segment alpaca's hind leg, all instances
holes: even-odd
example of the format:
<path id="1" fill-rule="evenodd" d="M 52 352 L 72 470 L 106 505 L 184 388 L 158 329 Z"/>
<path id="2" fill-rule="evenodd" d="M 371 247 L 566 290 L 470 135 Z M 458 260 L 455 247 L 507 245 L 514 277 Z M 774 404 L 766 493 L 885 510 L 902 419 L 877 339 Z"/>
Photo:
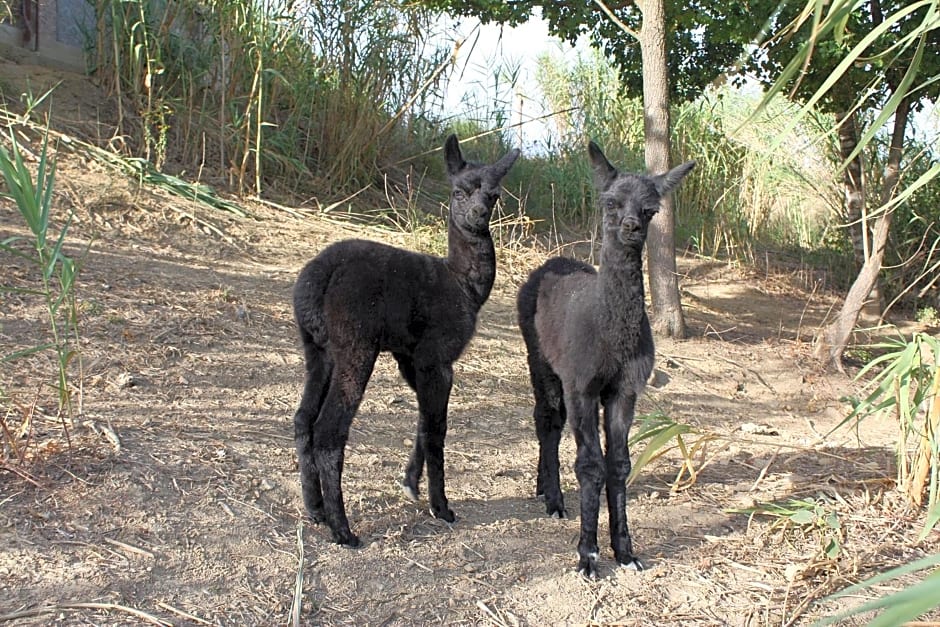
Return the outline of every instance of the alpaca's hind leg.
<path id="1" fill-rule="evenodd" d="M 605 403 L 605 435 L 607 447 L 606 458 L 606 487 L 612 548 L 616 559 L 621 566 L 636 570 L 643 570 L 643 565 L 633 554 L 632 542 L 629 531 L 626 509 L 626 482 L 631 470 L 628 442 L 629 432 L 633 420 L 636 396 L 631 394 L 622 394 L 611 399 Z"/>
<path id="2" fill-rule="evenodd" d="M 392 353 L 397 363 L 399 371 L 411 389 L 416 391 L 416 374 L 413 359 L 409 356 L 402 353 Z"/>
<path id="3" fill-rule="evenodd" d="M 304 388 L 299 407 L 294 416 L 295 445 L 298 457 L 303 497 L 306 511 L 313 520 L 319 523 L 324 521 L 323 502 L 319 475 L 314 458 L 313 427 L 329 387 L 331 368 L 328 358 L 323 350 L 309 342 L 308 338 L 304 337 L 305 363 L 306 372 Z"/>
<path id="4" fill-rule="evenodd" d="M 564 518 L 566 514 L 562 492 L 560 488 L 559 445 L 566 418 L 561 380 L 545 365 L 530 366 L 535 399 L 534 420 L 539 443 L 539 457 L 537 478 L 536 495 L 544 498 L 547 515 L 558 518 Z"/>
<path id="5" fill-rule="evenodd" d="M 566 392 L 566 400 L 577 447 L 575 470 L 580 487 L 581 532 L 578 547 L 579 561 L 578 572 L 590 578 L 596 578 L 598 556 L 597 535 L 600 494 L 605 482 L 605 469 L 598 428 L 598 408 L 596 400 L 584 394 Z"/>
<path id="6" fill-rule="evenodd" d="M 416 383 L 419 408 L 419 421 L 415 448 L 405 473 L 404 486 L 406 491 L 411 490 L 417 494 L 417 483 L 420 478 L 422 465 L 427 462 L 429 504 L 432 515 L 448 522 L 455 521 L 455 515 L 449 508 L 445 493 L 444 470 L 444 445 L 447 429 L 447 409 L 453 376 L 451 365 L 434 364 L 416 368 Z"/>
<path id="7" fill-rule="evenodd" d="M 337 543 L 352 547 L 360 546 L 360 539 L 351 532 L 345 510 L 341 483 L 345 449 L 351 422 L 357 410 L 377 356 L 377 351 L 369 353 L 363 352 L 344 355 L 344 361 L 334 366 L 330 386 L 313 429 L 314 456 L 322 487 L 324 517 L 331 530 L 334 539 Z"/>
<path id="8" fill-rule="evenodd" d="M 402 480 L 402 489 L 411 500 L 418 500 L 420 494 L 419 485 L 425 462 L 424 451 L 420 441 L 420 423 L 419 426 L 419 434 L 415 439 L 407 471 Z M 410 356 L 400 353 L 392 353 L 397 363 L 400 373 L 412 390 L 417 391 L 416 373 L 413 360 Z"/>

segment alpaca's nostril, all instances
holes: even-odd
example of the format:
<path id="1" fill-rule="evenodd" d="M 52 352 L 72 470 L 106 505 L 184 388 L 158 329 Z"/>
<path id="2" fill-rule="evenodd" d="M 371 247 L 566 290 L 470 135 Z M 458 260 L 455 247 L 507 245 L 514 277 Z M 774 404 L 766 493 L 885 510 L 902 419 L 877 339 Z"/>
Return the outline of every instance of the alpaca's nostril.
<path id="1" fill-rule="evenodd" d="M 640 225 L 639 221 L 631 218 L 628 218 L 623 220 L 621 224 L 621 228 L 626 231 L 635 232 L 640 230 Z"/>

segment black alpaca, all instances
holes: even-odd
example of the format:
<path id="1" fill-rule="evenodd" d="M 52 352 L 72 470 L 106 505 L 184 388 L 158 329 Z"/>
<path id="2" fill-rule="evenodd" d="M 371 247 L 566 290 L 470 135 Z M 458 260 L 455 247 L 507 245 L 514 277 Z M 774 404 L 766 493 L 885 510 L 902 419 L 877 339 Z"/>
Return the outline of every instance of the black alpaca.
<path id="1" fill-rule="evenodd" d="M 500 193 L 500 182 L 520 153 L 514 149 L 492 165 L 465 162 L 456 136 L 451 135 L 444 144 L 446 167 L 452 187 L 448 228 L 449 245 L 448 258 L 433 257 L 363 240 L 341 241 L 326 248 L 301 271 L 294 288 L 294 311 L 304 349 L 306 376 L 302 400 L 293 420 L 305 508 L 313 520 L 329 525 L 335 542 L 356 548 L 361 542 L 350 530 L 341 489 L 344 450 L 351 424 L 380 351 L 391 351 L 407 384 L 416 391 L 419 409 L 417 436 L 402 484 L 406 492 L 415 499 L 426 459 L 431 514 L 451 523 L 455 520 L 444 492 L 444 443 L 447 427 L 447 409 L 452 383 L 452 367 L 474 334 L 478 311 L 490 294 L 496 271 L 495 251 L 489 228 L 491 213 Z"/>
<path id="2" fill-rule="evenodd" d="M 586 263 L 566 258 L 552 258 L 533 272 L 518 293 L 518 320 L 526 345 L 535 401 L 534 416 L 540 447 L 536 494 L 545 498 L 547 514 L 564 518 L 565 510 L 559 480 L 559 442 L 566 417 L 570 417 L 577 448 L 575 468 L 581 491 L 581 533 L 578 548 L 580 573 L 596 578 L 598 553 L 597 534 L 600 493 L 606 487 L 612 549 L 620 565 L 642 570 L 642 563 L 634 556 L 626 517 L 626 480 L 632 467 L 627 442 L 637 398 L 644 388 L 654 363 L 653 337 L 645 309 L 642 273 L 642 252 L 650 221 L 659 209 L 661 197 L 675 188 L 695 164 L 688 162 L 659 177 L 617 172 L 593 141 L 588 147 L 598 194 L 597 203 L 603 214 L 603 238 L 599 273 Z M 599 402 L 604 408 L 605 457 L 599 437 Z"/>

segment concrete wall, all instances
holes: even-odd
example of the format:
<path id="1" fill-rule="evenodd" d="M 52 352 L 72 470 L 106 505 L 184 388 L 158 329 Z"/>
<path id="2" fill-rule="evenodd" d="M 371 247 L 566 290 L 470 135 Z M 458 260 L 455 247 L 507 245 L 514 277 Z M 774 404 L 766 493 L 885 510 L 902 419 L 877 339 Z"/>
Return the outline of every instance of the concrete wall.
<path id="1" fill-rule="evenodd" d="M 39 0 L 39 19 L 38 50 L 33 51 L 33 42 L 24 42 L 24 29 L 7 23 L 0 24 L 0 55 L 17 62 L 39 64 L 57 68 L 83 72 L 87 69 L 83 50 L 94 38 L 95 23 L 93 6 L 86 0 Z M 19 6 L 20 0 L 13 0 L 12 4 Z"/>

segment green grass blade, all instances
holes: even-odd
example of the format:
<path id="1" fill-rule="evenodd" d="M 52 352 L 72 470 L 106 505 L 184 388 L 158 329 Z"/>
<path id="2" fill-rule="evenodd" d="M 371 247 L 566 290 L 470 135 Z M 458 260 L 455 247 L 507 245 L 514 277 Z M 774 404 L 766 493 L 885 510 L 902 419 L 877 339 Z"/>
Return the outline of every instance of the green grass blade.
<path id="1" fill-rule="evenodd" d="M 54 265 L 57 260 L 65 258 L 61 251 L 64 244 L 64 240 L 71 225 L 74 215 L 74 214 L 70 212 L 66 219 L 66 221 L 62 227 L 54 245 L 50 251 L 50 265 Z"/>
<path id="2" fill-rule="evenodd" d="M 12 154 L 0 145 L 0 168 L 9 189 L 9 196 L 14 200 L 18 209 L 34 236 L 41 241 L 43 226 L 31 175 L 24 163 L 15 137 L 11 129 L 12 149 Z"/>
<path id="3" fill-rule="evenodd" d="M 45 292 L 41 290 L 37 290 L 26 288 L 20 288 L 8 286 L 0 286 L 0 292 L 7 293 L 21 294 L 30 295 L 44 295 Z"/>
<path id="4" fill-rule="evenodd" d="M 39 345 L 18 351 L 8 354 L 0 358 L 0 363 L 6 363 L 27 356 L 55 347 L 55 343 L 48 343 Z"/>
<path id="5" fill-rule="evenodd" d="M 29 254 L 8 245 L 8 243 L 26 239 L 21 237 L 17 236 L 8 239 L 1 243 L 0 244 L 0 250 L 21 258 L 31 263 L 36 264 L 39 262 L 34 255 Z"/>
<path id="6" fill-rule="evenodd" d="M 851 596 L 877 585 L 881 584 L 896 578 L 930 568 L 940 566 L 940 552 L 892 569 L 879 574 L 864 581 L 853 585 L 830 596 L 829 599 L 836 599 L 847 596 Z"/>

